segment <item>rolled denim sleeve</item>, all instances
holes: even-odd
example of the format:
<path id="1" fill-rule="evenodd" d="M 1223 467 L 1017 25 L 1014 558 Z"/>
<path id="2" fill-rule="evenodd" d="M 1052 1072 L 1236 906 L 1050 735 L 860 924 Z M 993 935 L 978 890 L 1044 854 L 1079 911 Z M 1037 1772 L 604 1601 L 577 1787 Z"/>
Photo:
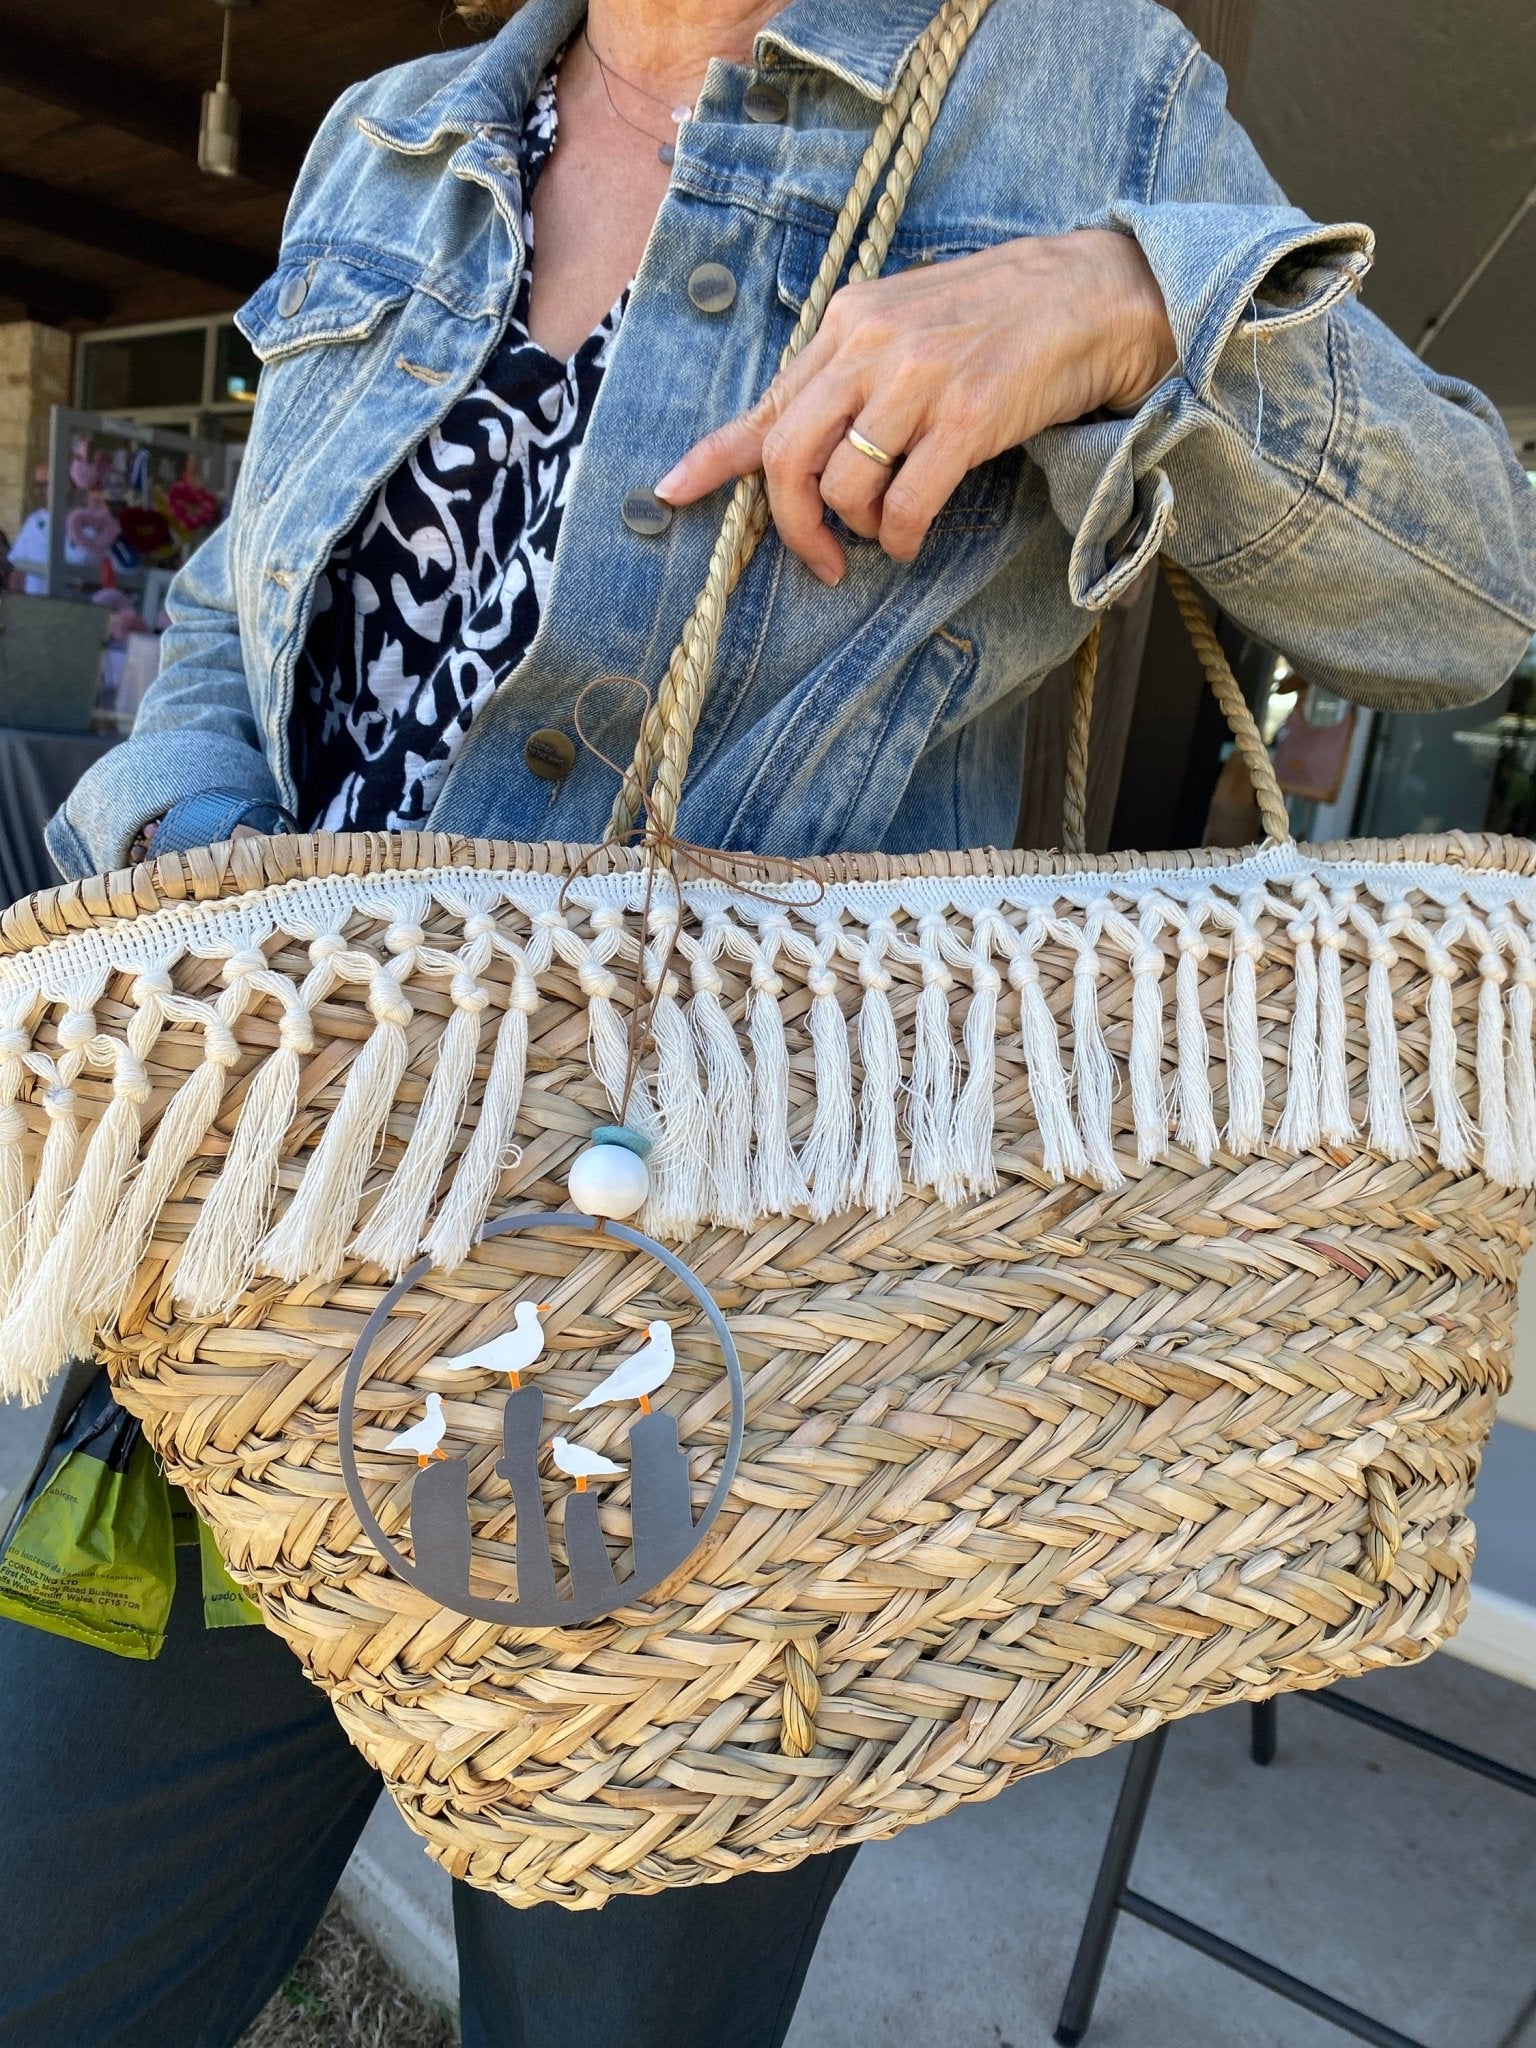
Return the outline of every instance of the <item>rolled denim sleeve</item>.
<path id="1" fill-rule="evenodd" d="M 1179 351 L 1179 368 L 1129 417 L 1098 417 L 1044 433 L 1029 448 L 1047 474 L 1055 509 L 1074 536 L 1069 573 L 1074 602 L 1095 612 L 1115 601 L 1161 548 L 1189 569 L 1230 615 L 1320 684 L 1380 708 L 1434 708 L 1478 700 L 1507 680 L 1536 629 L 1536 501 L 1493 406 L 1469 387 L 1430 372 L 1355 297 L 1373 262 L 1373 234 L 1361 224 L 1318 225 L 1289 205 L 1226 107 L 1223 74 L 1193 45 L 1184 47 L 1157 118 L 1141 193 L 1115 201 L 1094 223 L 1134 235 L 1160 284 Z"/>
<path id="2" fill-rule="evenodd" d="M 46 828 L 49 853 L 66 878 L 77 879 L 122 865 L 140 829 L 186 796 L 213 788 L 277 805 L 278 791 L 262 751 L 246 681 L 229 561 L 229 521 L 203 544 L 173 583 L 167 603 L 172 622 L 163 639 L 161 672 L 144 698 L 131 737 L 90 767 Z"/>

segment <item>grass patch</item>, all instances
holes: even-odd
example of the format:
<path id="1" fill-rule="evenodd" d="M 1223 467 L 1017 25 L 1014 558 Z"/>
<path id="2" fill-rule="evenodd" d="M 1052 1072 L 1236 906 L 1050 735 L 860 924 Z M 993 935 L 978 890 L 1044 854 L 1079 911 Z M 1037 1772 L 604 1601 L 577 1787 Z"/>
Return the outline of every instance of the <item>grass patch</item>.
<path id="1" fill-rule="evenodd" d="M 390 1968 L 379 1951 L 333 1903 L 294 1972 L 241 2041 L 240 2048 L 458 2048 L 459 2032 L 451 2014 L 420 1999 Z"/>

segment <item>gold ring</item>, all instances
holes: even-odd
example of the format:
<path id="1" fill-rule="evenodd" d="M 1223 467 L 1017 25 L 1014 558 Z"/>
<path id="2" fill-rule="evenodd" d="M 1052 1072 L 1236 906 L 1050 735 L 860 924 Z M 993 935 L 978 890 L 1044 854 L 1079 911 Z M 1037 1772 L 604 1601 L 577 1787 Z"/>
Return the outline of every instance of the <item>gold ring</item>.
<path id="1" fill-rule="evenodd" d="M 892 468 L 896 465 L 898 458 L 888 453 L 859 432 L 856 427 L 850 427 L 846 437 L 849 443 L 860 453 L 883 467 Z"/>

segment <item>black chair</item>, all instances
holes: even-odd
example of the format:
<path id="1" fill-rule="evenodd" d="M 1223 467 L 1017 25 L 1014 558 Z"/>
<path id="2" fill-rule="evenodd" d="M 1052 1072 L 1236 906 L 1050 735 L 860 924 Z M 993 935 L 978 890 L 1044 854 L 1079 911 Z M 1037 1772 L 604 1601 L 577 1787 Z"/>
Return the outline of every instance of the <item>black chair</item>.
<path id="1" fill-rule="evenodd" d="M 1120 1913 L 1130 1914 L 1338 2027 L 1341 2031 L 1382 2048 L 1425 2048 L 1421 2043 L 1131 1888 L 1131 1871 L 1170 1731 L 1166 1725 L 1132 1747 L 1054 2038 L 1061 2048 L 1076 2048 L 1087 2034 Z M 1334 1690 L 1300 1695 L 1314 1705 L 1339 1714 L 1528 1797 L 1536 1797 L 1536 1777 L 1448 1741 Z M 1252 1707 L 1251 1754 L 1256 1765 L 1270 1765 L 1277 1750 L 1277 1702 L 1271 1700 Z"/>

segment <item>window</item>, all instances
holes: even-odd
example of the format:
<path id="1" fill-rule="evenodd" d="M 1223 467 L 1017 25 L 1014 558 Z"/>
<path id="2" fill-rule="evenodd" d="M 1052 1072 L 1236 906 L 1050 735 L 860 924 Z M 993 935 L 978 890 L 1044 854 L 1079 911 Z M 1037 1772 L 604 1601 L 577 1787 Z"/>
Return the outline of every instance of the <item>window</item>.
<path id="1" fill-rule="evenodd" d="M 82 337 L 77 359 L 77 404 L 82 409 L 124 419 L 136 424 L 166 426 L 205 440 L 243 441 L 247 434 L 260 368 L 259 361 L 228 315 L 208 319 L 96 332 Z"/>

